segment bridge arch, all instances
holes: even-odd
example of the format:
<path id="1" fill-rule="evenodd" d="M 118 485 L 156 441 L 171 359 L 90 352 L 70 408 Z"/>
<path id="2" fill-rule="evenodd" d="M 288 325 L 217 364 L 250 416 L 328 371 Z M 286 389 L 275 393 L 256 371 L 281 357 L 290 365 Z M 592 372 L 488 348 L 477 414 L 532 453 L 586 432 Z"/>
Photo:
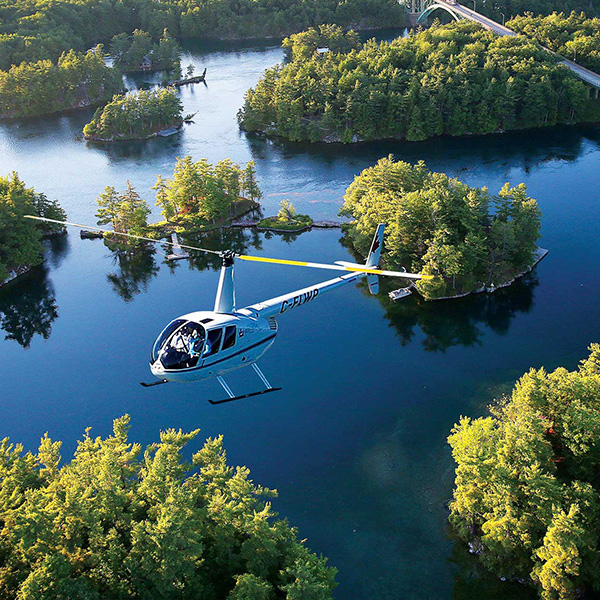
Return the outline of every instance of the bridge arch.
<path id="1" fill-rule="evenodd" d="M 463 15 L 459 15 L 450 8 L 446 3 L 442 3 L 434 2 L 423 11 L 419 16 L 417 20 L 417 24 L 424 20 L 433 12 L 438 9 L 444 10 L 452 16 L 456 21 L 460 21 Z"/>

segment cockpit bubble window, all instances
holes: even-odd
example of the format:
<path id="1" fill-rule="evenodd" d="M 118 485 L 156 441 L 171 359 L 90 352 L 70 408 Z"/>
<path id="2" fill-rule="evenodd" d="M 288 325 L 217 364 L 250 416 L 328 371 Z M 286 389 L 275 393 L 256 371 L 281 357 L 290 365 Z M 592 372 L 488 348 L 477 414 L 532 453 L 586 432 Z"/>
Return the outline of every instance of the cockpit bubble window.
<path id="1" fill-rule="evenodd" d="M 216 354 L 219 350 L 223 329 L 219 328 L 217 329 L 212 329 L 207 332 L 207 338 L 203 354 L 202 355 L 203 357 L 210 356 Z"/>
<path id="2" fill-rule="evenodd" d="M 158 357 L 165 369 L 173 370 L 191 368 L 196 366 L 201 355 L 204 346 L 206 334 L 202 325 L 189 321 L 183 321 L 183 324 L 168 337 L 158 351 Z"/>
<path id="3" fill-rule="evenodd" d="M 225 350 L 234 346 L 236 339 L 236 326 L 227 326 L 225 329 L 224 339 L 223 341 L 222 350 Z"/>
<path id="4" fill-rule="evenodd" d="M 153 363 L 157 360 L 159 352 L 161 348 L 169 337 L 182 325 L 187 321 L 184 319 L 176 319 L 170 323 L 161 333 L 155 342 L 152 349 L 151 357 Z"/>

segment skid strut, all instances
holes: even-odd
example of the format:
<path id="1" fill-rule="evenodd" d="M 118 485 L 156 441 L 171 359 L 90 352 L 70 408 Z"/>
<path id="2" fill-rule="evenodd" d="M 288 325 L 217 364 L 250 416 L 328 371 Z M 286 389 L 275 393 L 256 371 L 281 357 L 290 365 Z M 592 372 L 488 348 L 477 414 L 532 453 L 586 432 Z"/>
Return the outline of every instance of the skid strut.
<path id="1" fill-rule="evenodd" d="M 269 382 L 256 363 L 251 365 L 265 386 L 266 389 L 242 395 L 235 396 L 229 386 L 225 381 L 222 376 L 217 376 L 216 378 L 223 388 L 228 397 L 228 398 L 216 401 L 208 399 L 209 403 L 214 404 L 220 404 L 251 397 L 265 394 L 271 392 L 278 391 L 282 389 L 281 387 L 273 387 Z"/>

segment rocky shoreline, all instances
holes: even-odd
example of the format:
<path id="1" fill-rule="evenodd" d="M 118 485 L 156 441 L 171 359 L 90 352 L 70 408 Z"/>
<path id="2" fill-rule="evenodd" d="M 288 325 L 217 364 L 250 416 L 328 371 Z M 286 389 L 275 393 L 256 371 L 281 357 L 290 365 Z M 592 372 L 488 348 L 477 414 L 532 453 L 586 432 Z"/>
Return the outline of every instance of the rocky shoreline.
<path id="1" fill-rule="evenodd" d="M 547 256 L 549 250 L 538 247 L 534 254 L 534 262 L 528 267 L 514 276 L 513 278 L 498 285 L 490 284 L 492 285 L 486 286 L 485 284 L 480 287 L 468 292 L 460 294 L 435 298 L 425 299 L 427 301 L 434 301 L 454 299 L 465 297 L 473 294 L 484 293 L 492 293 L 500 289 L 508 287 L 514 283 L 515 281 L 533 270 L 541 260 Z"/>

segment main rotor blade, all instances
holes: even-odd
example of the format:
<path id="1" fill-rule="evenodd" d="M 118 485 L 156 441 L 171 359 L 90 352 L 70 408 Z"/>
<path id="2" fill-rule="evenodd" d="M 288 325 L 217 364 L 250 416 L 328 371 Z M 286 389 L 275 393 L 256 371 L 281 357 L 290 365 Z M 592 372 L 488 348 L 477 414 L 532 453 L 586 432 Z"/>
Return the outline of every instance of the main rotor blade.
<path id="1" fill-rule="evenodd" d="M 150 242 L 168 245 L 173 247 L 177 246 L 181 248 L 215 254 L 220 256 L 222 252 L 209 249 L 202 248 L 160 240 L 129 234 L 113 231 L 92 226 L 57 220 L 30 215 L 24 215 L 25 218 L 46 222 L 76 227 L 93 231 L 112 234 Z"/>
<path id="2" fill-rule="evenodd" d="M 355 272 L 412 279 L 432 279 L 432 275 L 423 275 L 403 272 L 383 270 L 357 266 L 357 267 L 344 266 L 340 265 L 296 261 L 244 255 L 238 255 L 238 258 L 242 260 L 267 263 L 294 266 L 298 266 L 328 270 L 333 270 L 349 272 Z"/>

